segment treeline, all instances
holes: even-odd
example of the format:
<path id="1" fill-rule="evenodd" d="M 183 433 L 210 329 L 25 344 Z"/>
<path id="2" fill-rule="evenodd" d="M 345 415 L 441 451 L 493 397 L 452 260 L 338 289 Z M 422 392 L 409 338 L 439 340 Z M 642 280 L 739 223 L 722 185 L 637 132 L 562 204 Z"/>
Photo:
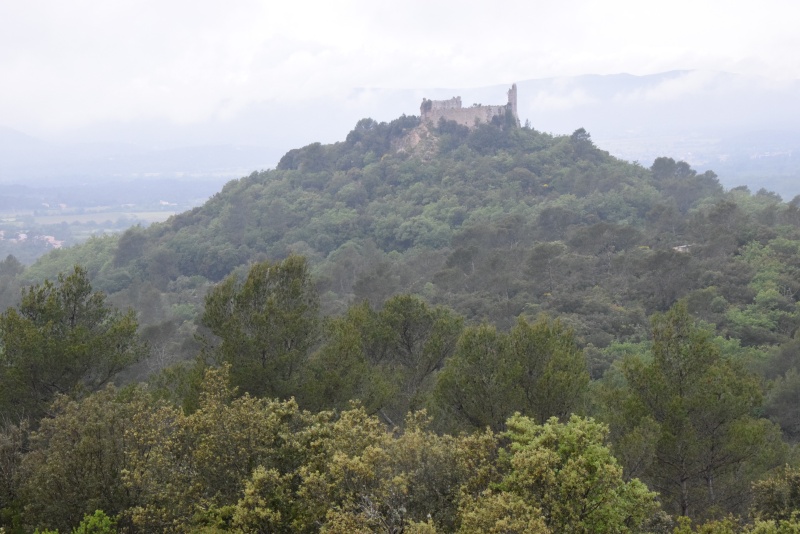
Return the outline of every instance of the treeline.
<path id="1" fill-rule="evenodd" d="M 637 480 L 626 481 L 604 440 L 608 429 L 592 420 L 575 417 L 563 425 L 554 419 L 541 426 L 520 415 L 509 419 L 506 432 L 451 436 L 433 433 L 423 412 L 407 416 L 403 430 L 392 432 L 358 406 L 341 412 L 312 413 L 300 410 L 295 402 L 232 396 L 224 369 L 205 373 L 196 410 L 188 414 L 170 404 L 156 399 L 146 388 L 106 389 L 79 402 L 63 399 L 53 406 L 56 417 L 43 421 L 39 431 L 30 436 L 9 433 L 28 448 L 18 467 L 18 503 L 25 505 L 20 524 L 67 529 L 86 519 L 106 519 L 104 533 L 117 529 L 130 532 L 477 532 L 626 532 L 647 522 L 658 507 L 655 495 Z"/>
<path id="2" fill-rule="evenodd" d="M 0 438 L 0 517 L 7 532 L 29 532 L 35 528 L 141 532 L 692 532 L 688 517 L 696 520 L 701 532 L 794 532 L 800 482 L 793 445 L 777 424 L 763 416 L 765 380 L 747 368 L 747 357 L 689 316 L 685 300 L 652 317 L 650 340 L 614 361 L 601 380 L 590 382 L 585 350 L 579 350 L 573 332 L 555 319 L 518 320 L 508 332 L 488 325 L 469 326 L 455 312 L 406 295 L 395 296 L 376 309 L 366 303 L 351 306 L 343 316 L 322 316 L 307 260 L 293 255 L 282 262 L 254 264 L 243 278 L 232 274 L 205 296 L 201 349 L 196 360 L 163 369 L 148 382 L 120 388 L 107 385 L 113 373 L 145 356 L 134 318 L 108 307 L 103 294 L 93 291 L 82 268 L 24 291 L 21 304 L 0 315 L 0 410 L 4 424 Z"/>

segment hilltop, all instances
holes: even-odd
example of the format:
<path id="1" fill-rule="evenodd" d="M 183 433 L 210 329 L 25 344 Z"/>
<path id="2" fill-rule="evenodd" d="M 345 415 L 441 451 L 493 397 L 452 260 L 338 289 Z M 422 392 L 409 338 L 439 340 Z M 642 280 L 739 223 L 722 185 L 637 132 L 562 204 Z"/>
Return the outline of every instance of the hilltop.
<path id="1" fill-rule="evenodd" d="M 798 193 L 798 121 L 800 117 L 800 82 L 788 80 L 780 81 L 713 71 L 670 71 L 641 76 L 626 74 L 594 75 L 518 80 L 518 112 L 521 121 L 530 120 L 537 130 L 565 136 L 582 126 L 591 132 L 597 144 L 615 156 L 648 166 L 658 156 L 667 155 L 687 162 L 701 171 L 713 168 L 726 188 L 747 184 L 755 191 L 763 187 L 790 198 Z M 236 116 L 196 123 L 172 124 L 165 121 L 134 121 L 116 124 L 97 124 L 64 132 L 62 137 L 32 139 L 19 132 L 0 131 L 0 182 L 34 185 L 105 180 L 129 180 L 150 172 L 166 178 L 214 170 L 232 179 L 255 169 L 272 168 L 287 150 L 317 141 L 326 144 L 341 140 L 360 118 L 368 116 L 385 123 L 404 113 L 415 113 L 422 97 L 436 100 L 461 95 L 465 108 L 479 102 L 501 104 L 507 84 L 476 87 L 357 88 L 336 98 L 300 99 L 291 103 L 259 102 L 245 107 Z"/>

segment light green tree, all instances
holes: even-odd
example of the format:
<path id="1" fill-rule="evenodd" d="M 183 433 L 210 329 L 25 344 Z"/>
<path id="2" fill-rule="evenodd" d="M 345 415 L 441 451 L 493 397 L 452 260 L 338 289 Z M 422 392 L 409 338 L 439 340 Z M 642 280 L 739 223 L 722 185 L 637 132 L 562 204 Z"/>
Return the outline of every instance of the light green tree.
<path id="1" fill-rule="evenodd" d="M 59 396 L 50 409 L 52 417 L 43 420 L 38 431 L 33 433 L 17 477 L 18 489 L 24 508 L 24 522 L 32 527 L 57 528 L 64 532 L 78 524 L 85 515 L 100 510 L 116 515 L 134 503 L 134 497 L 124 485 L 122 472 L 127 466 L 128 438 L 134 427 L 133 421 L 138 413 L 149 413 L 152 406 L 143 390 L 135 389 L 121 393 L 110 386 L 77 402 L 65 396 Z"/>
<path id="2" fill-rule="evenodd" d="M 400 433 L 388 433 L 375 417 L 368 417 L 360 408 L 346 412 L 333 426 L 333 438 L 327 441 L 327 451 L 324 468 L 317 470 L 306 468 L 301 493 L 310 512 L 316 508 L 317 521 L 324 520 L 322 532 L 345 532 L 348 527 L 354 531 L 381 532 L 453 532 L 459 523 L 459 503 L 465 492 L 473 493 L 485 488 L 490 481 L 495 480 L 493 461 L 497 453 L 497 437 L 490 432 L 460 436 L 439 435 L 429 429 L 429 421 L 424 412 L 409 414 Z"/>
<path id="3" fill-rule="evenodd" d="M 247 394 L 237 397 L 229 382 L 229 365 L 219 369 L 206 370 L 196 411 L 188 415 L 169 405 L 157 404 L 149 410 L 137 411 L 131 419 L 132 430 L 128 434 L 126 465 L 122 478 L 126 489 L 134 498 L 133 504 L 120 514 L 121 519 L 141 532 L 196 532 L 208 527 L 230 525 L 236 512 L 245 524 L 268 525 L 271 532 L 289 532 L 301 511 L 296 493 L 300 482 L 299 469 L 311 463 L 328 432 L 330 413 L 311 414 L 301 411 L 296 402 L 253 397 Z M 273 503 L 269 515 L 262 509 L 266 503 Z M 274 518 L 265 523 L 259 523 L 266 515 Z M 263 502 L 256 497 L 262 492 L 267 493 Z M 234 509 L 241 499 L 244 503 L 238 512 Z M 250 504 L 261 508 L 247 511 Z"/>
<path id="4" fill-rule="evenodd" d="M 625 481 L 622 470 L 605 441 L 609 431 L 606 426 L 593 420 L 573 416 L 563 425 L 554 417 L 542 425 L 535 424 L 531 419 L 516 415 L 508 420 L 505 436 L 510 442 L 509 455 L 502 480 L 462 506 L 462 532 L 477 532 L 481 527 L 484 531 L 507 532 L 536 532 L 598 533 L 629 533 L 641 531 L 641 526 L 659 507 L 655 494 L 637 479 Z M 504 523 L 512 527 L 507 530 L 498 528 Z"/>

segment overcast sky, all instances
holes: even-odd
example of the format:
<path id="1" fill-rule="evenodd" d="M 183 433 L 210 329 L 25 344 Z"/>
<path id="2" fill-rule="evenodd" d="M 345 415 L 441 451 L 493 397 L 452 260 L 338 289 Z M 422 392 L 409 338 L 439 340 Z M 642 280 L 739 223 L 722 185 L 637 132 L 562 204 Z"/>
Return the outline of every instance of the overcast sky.
<path id="1" fill-rule="evenodd" d="M 233 118 L 249 104 L 287 102 L 322 97 L 337 101 L 357 88 L 388 88 L 478 87 L 527 79 L 586 74 L 648 74 L 677 69 L 709 69 L 781 79 L 800 79 L 800 2 L 785 0 L 737 1 L 535 0 L 488 2 L 417 0 L 236 1 L 0 0 L 0 125 L 44 137 L 102 121 L 168 120 L 182 125 Z"/>

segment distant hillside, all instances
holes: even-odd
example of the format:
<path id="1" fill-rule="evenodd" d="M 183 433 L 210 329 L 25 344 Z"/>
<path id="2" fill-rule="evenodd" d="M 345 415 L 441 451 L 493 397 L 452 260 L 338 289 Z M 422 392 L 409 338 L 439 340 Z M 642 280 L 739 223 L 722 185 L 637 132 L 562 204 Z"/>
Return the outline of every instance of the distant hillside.
<path id="1" fill-rule="evenodd" d="M 679 298 L 688 297 L 692 313 L 717 326 L 718 332 L 752 345 L 788 341 L 800 321 L 797 304 L 800 293 L 800 208 L 763 189 L 755 193 L 741 187 L 726 193 L 713 172 L 698 173 L 686 163 L 660 157 L 650 168 L 616 159 L 594 144 L 589 133 L 581 129 L 568 136 L 555 136 L 525 127 L 488 123 L 471 130 L 446 121 L 429 131 L 435 149 L 424 156 L 396 148 L 418 127 L 419 118 L 405 116 L 386 124 L 364 118 L 342 142 L 326 145 L 315 143 L 286 153 L 276 168 L 230 182 L 204 205 L 145 229 L 133 228 L 119 238 L 96 239 L 79 247 L 49 254 L 26 272 L 29 279 L 53 278 L 76 262 L 87 266 L 96 286 L 109 293 L 116 304 L 136 306 L 145 325 L 187 329 L 202 307 L 202 298 L 209 285 L 259 259 L 281 259 L 292 253 L 304 255 L 312 262 L 325 313 L 341 312 L 352 302 L 366 299 L 377 305 L 395 293 L 415 293 L 435 304 L 446 304 L 473 321 L 509 326 L 520 314 L 531 317 L 545 311 L 574 327 L 581 341 L 602 348 L 615 341 L 637 341 L 647 338 L 647 315 L 670 307 Z"/>

